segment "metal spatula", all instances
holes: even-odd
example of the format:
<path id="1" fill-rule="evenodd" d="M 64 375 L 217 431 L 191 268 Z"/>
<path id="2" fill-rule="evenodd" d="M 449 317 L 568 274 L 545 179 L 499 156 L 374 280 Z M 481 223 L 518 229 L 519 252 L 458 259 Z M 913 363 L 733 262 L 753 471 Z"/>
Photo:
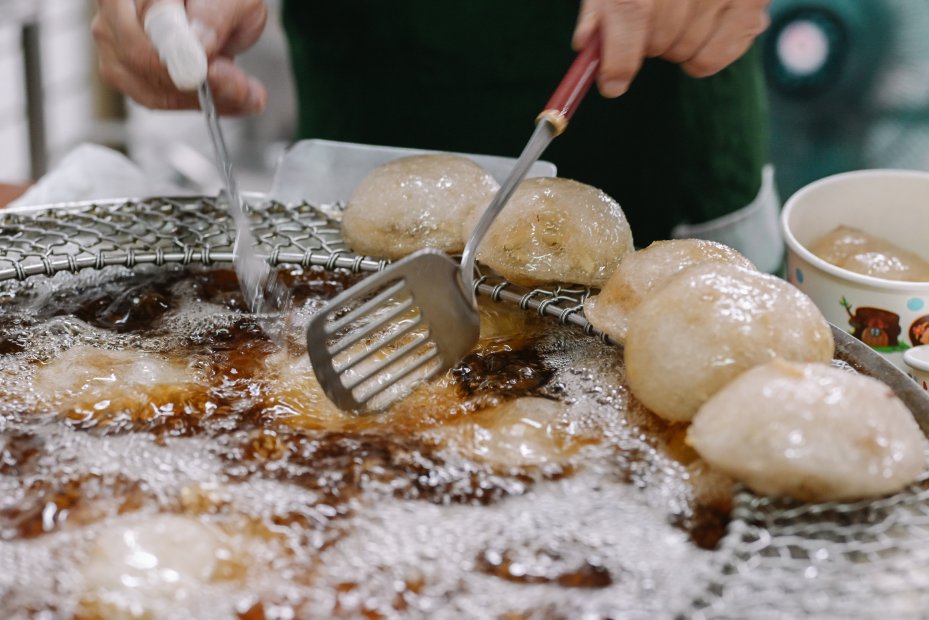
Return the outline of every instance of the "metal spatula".
<path id="1" fill-rule="evenodd" d="M 340 408 L 350 410 L 382 408 L 405 394 L 413 385 L 453 366 L 477 343 L 479 336 L 479 317 L 474 290 L 474 265 L 477 248 L 491 225 L 531 166 L 541 155 L 552 139 L 562 132 L 596 77 L 600 59 L 599 40 L 595 37 L 576 58 L 537 120 L 535 129 L 514 167 L 474 229 L 464 249 L 460 266 L 441 251 L 425 249 L 408 256 L 339 295 L 310 320 L 307 329 L 307 347 L 314 371 L 326 395 Z"/>

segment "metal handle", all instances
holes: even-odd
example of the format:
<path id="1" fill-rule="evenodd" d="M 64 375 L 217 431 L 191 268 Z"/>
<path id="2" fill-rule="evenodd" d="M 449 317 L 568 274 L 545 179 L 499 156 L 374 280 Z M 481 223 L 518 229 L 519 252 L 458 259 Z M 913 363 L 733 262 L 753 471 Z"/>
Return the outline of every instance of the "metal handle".
<path id="1" fill-rule="evenodd" d="M 539 158 L 553 138 L 561 134 L 595 79 L 600 60 L 600 36 L 595 35 L 578 55 L 559 84 L 542 113 L 537 118 L 536 127 L 526 146 L 509 174 L 472 232 L 463 251 L 461 264 L 462 284 L 465 294 L 473 294 L 473 272 L 477 248 L 489 229 L 493 221 L 509 199 L 533 163 Z"/>
<path id="2" fill-rule="evenodd" d="M 548 120 L 554 127 L 557 135 L 563 132 L 584 97 L 596 79 L 601 58 L 600 34 L 594 34 L 583 49 L 577 56 L 538 118 Z"/>
<path id="3" fill-rule="evenodd" d="M 183 2 L 162 1 L 153 5 L 146 14 L 144 22 L 144 29 L 168 71 L 173 83 L 179 90 L 190 91 L 195 90 L 207 80 L 208 62 L 206 53 L 189 22 Z"/>

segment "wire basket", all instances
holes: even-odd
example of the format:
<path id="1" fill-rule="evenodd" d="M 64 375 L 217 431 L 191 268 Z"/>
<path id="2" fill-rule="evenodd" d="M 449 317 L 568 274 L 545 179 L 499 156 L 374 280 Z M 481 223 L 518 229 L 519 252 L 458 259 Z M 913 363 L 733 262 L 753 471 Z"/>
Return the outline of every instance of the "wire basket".
<path id="1" fill-rule="evenodd" d="M 694 576 L 685 609 L 673 610 L 672 616 L 686 618 L 921 618 L 929 614 L 929 479 L 924 478 L 900 493 L 877 501 L 850 503 L 805 504 L 760 498 L 744 489 L 737 493 L 730 526 L 713 559 Z M 104 201 L 11 211 L 0 214 L 0 282 L 112 266 L 231 263 L 235 227 L 221 199 L 205 197 L 159 198 L 140 200 Z M 290 205 L 265 200 L 249 209 L 259 253 L 273 265 L 319 266 L 360 272 L 382 270 L 388 262 L 352 254 L 341 239 L 338 222 L 322 209 L 305 203 Z M 591 289 L 558 287 L 527 290 L 498 279 L 483 276 L 474 285 L 479 294 L 557 319 L 605 339 L 583 317 L 582 304 Z"/>
<path id="2" fill-rule="evenodd" d="M 848 503 L 809 504 L 758 497 L 743 489 L 737 495 L 729 528 L 720 546 L 716 560 L 698 580 L 691 606 L 679 615 L 689 618 L 926 618 L 929 613 L 929 477 L 925 473 L 920 480 L 898 494 L 877 500 Z"/>
<path id="3" fill-rule="evenodd" d="M 0 281 L 13 279 L 22 280 L 38 275 L 52 276 L 62 271 L 75 273 L 86 268 L 98 269 L 116 265 L 130 268 L 142 264 L 211 264 L 232 262 L 235 226 L 220 197 L 156 197 L 148 199 L 75 203 L 3 213 L 0 217 Z M 321 266 L 329 270 L 346 269 L 355 272 L 372 272 L 385 268 L 389 262 L 350 253 L 341 237 L 339 224 L 321 209 L 305 203 L 286 205 L 271 200 L 249 205 L 249 213 L 259 255 L 273 265 Z M 583 300 L 592 292 L 585 287 L 519 288 L 499 278 L 483 276 L 475 281 L 475 292 L 497 301 L 505 301 L 579 327 L 588 333 L 609 340 L 588 323 L 581 312 Z"/>

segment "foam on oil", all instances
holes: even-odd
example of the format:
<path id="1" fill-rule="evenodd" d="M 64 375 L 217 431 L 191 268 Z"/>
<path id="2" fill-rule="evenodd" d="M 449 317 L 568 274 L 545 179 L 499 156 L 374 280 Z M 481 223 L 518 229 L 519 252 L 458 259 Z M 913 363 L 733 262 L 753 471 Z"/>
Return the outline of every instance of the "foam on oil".
<path id="1" fill-rule="evenodd" d="M 234 277 L 221 270 L 164 268 L 89 272 L 4 286 L 0 301 L 0 393 L 0 615 L 7 617 L 291 618 L 300 617 L 652 617 L 683 605 L 681 585 L 713 552 L 699 548 L 686 524 L 696 511 L 688 460 L 673 453 L 674 430 L 629 401 L 616 351 L 570 330 L 497 305 L 484 318 L 500 329 L 452 373 L 418 390 L 384 415 L 362 417 L 325 409 L 302 350 L 302 325 L 324 298 L 346 285 L 345 275 L 311 270 L 284 275 L 297 293 L 283 348 L 267 340 L 254 318 L 243 312 Z M 506 418 L 505 450 L 495 450 L 493 408 L 511 403 L 516 395 L 558 402 L 541 413 Z M 88 373 L 91 361 L 62 357 L 92 348 L 115 351 L 149 370 L 121 375 L 114 366 Z M 56 389 L 45 391 L 37 376 L 54 367 Z M 460 443 L 480 432 L 482 453 Z M 509 449 L 533 457 L 505 459 Z M 90 414 L 77 418 L 69 414 L 76 407 Z"/>

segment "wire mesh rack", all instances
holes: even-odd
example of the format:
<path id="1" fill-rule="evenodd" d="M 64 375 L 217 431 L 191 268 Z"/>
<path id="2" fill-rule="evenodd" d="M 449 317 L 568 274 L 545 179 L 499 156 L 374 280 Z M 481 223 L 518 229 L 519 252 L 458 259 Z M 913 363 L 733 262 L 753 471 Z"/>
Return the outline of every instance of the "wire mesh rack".
<path id="1" fill-rule="evenodd" d="M 691 607 L 679 615 L 688 618 L 880 618 L 913 619 L 929 617 L 929 479 L 925 476 L 900 493 L 876 500 L 845 503 L 809 504 L 759 497 L 744 489 L 737 494 L 731 522 L 714 561 L 697 580 Z"/>
<path id="2" fill-rule="evenodd" d="M 731 524 L 713 560 L 694 575 L 686 609 L 672 611 L 679 618 L 923 618 L 929 616 L 929 480 L 924 478 L 897 495 L 876 501 L 852 503 L 803 504 L 760 498 L 743 489 L 736 495 Z M 231 263 L 235 228 L 221 198 L 204 197 L 158 198 L 69 204 L 0 213 L 0 282 L 113 266 Z M 321 209 L 305 203 L 286 205 L 268 200 L 251 204 L 249 213 L 260 254 L 273 265 L 319 266 L 365 273 L 385 268 L 388 262 L 352 254 L 341 239 L 338 222 Z M 591 289 L 558 287 L 527 290 L 485 275 L 476 282 L 477 293 L 578 326 L 590 334 L 603 338 L 584 318 L 581 305 Z"/>
<path id="3" fill-rule="evenodd" d="M 130 268 L 143 264 L 211 264 L 232 262 L 235 227 L 221 197 L 196 196 L 104 201 L 55 205 L 0 214 L 0 280 L 24 280 L 30 277 L 120 265 Z M 341 238 L 339 224 L 320 208 L 306 203 L 288 205 L 262 199 L 249 205 L 249 215 L 259 254 L 272 265 L 322 266 L 327 269 L 345 269 L 355 272 L 372 272 L 385 268 L 389 262 L 351 253 Z M 582 287 L 520 288 L 499 278 L 480 276 L 475 283 L 476 293 L 498 301 L 513 303 L 523 309 L 554 317 L 562 323 L 576 325 L 587 333 L 608 340 L 587 322 L 582 313 L 582 302 L 592 291 Z"/>

